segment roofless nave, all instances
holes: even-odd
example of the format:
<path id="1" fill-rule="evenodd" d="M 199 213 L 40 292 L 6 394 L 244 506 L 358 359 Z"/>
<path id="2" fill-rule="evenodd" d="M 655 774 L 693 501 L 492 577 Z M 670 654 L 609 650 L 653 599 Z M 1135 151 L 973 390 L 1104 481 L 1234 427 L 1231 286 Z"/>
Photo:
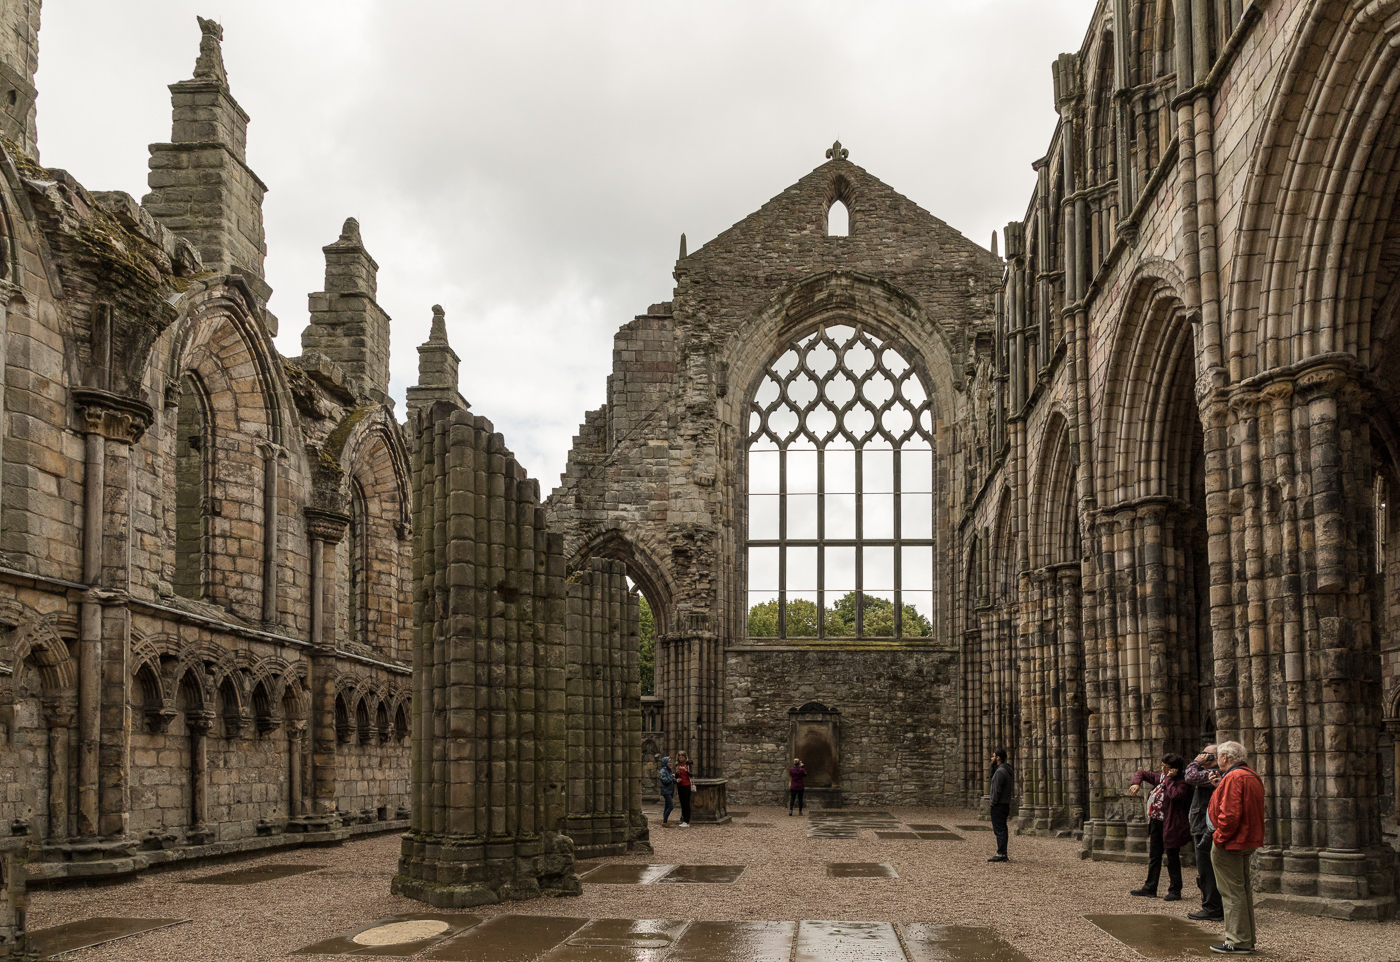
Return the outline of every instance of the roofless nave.
<path id="1" fill-rule="evenodd" d="M 601 851 L 646 845 L 637 792 L 643 747 L 696 758 L 708 811 L 778 796 L 786 757 L 810 758 L 812 788 L 843 805 L 976 803 L 994 746 L 1012 749 L 1024 832 L 1074 832 L 1094 858 L 1140 857 L 1147 829 L 1125 786 L 1133 769 L 1218 736 L 1246 743 L 1268 788 L 1268 837 L 1255 862 L 1265 903 L 1348 917 L 1388 915 L 1394 905 L 1400 645 L 1395 490 L 1400 239 L 1393 4 L 1314 0 L 1099 3 L 1082 48 L 1052 65 L 1058 124 L 1024 220 L 1007 226 L 998 258 L 853 164 L 843 148 L 746 219 L 676 261 L 674 296 L 620 328 L 604 407 L 586 416 L 559 487 L 543 501 L 485 420 L 465 411 L 445 324 L 435 323 L 401 426 L 387 397 L 388 317 L 375 301 L 375 265 L 352 220 L 326 249 L 326 291 L 311 295 L 301 357 L 278 355 L 262 272 L 261 183 L 244 162 L 246 122 L 221 63 L 221 27 L 205 20 L 194 78 L 174 85 L 172 142 L 152 147 L 148 196 L 93 192 L 38 162 L 33 109 L 39 3 L 6 0 L 0 54 L 5 66 L 3 488 L 0 572 L 3 808 L 33 877 L 56 879 L 407 827 L 402 878 L 431 884 L 441 905 L 574 886 L 568 843 Z M 656 701 L 638 702 L 635 617 L 622 572 L 638 585 L 656 617 Z M 845 236 L 827 231 L 837 202 L 850 214 Z"/>

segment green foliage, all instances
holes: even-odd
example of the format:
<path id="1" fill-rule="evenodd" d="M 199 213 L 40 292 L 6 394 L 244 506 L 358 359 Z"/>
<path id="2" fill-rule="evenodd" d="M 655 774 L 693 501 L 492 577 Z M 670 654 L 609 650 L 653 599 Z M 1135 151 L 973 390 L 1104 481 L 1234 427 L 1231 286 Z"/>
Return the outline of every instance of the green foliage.
<path id="1" fill-rule="evenodd" d="M 639 622 L 640 648 L 640 680 L 641 694 L 645 696 L 655 695 L 655 627 L 653 613 L 645 597 L 641 596 L 639 600 L 640 617 Z"/>
<path id="2" fill-rule="evenodd" d="M 894 633 L 894 602 L 890 599 L 864 594 L 863 603 L 864 637 L 892 637 Z M 826 611 L 826 637 L 853 637 L 856 618 L 857 592 L 849 592 Z M 814 602 L 804 599 L 794 599 L 789 602 L 787 617 L 787 638 L 817 637 L 817 607 Z M 778 637 L 779 617 L 777 599 L 753 605 L 749 617 L 749 636 L 756 638 Z M 932 636 L 932 624 L 912 606 L 905 604 L 902 611 L 903 636 L 912 638 Z"/>

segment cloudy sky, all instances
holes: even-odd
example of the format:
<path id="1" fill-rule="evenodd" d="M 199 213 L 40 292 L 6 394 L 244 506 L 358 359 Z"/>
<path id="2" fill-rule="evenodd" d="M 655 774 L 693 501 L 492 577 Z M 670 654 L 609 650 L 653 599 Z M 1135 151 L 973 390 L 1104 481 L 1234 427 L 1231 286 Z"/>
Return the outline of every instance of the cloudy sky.
<path id="1" fill-rule="evenodd" d="M 758 0 L 681 3 L 652 0 L 48 0 L 40 42 L 38 139 L 44 163 L 67 169 L 89 188 L 146 193 L 147 144 L 170 139 L 169 83 L 190 77 L 198 47 L 197 13 L 221 21 L 232 93 L 250 115 L 248 162 L 266 183 L 267 266 L 284 354 L 299 354 L 308 292 L 322 289 L 323 254 L 347 215 L 359 218 L 367 248 L 380 264 L 379 300 L 393 318 L 393 396 L 416 380 L 416 345 L 426 339 L 432 303 L 443 303 L 462 366 L 462 390 L 477 412 L 489 416 L 546 491 L 555 484 L 583 412 L 602 404 L 614 330 L 673 290 L 671 273 L 682 231 L 692 251 L 824 161 L 823 152 L 839 135 L 852 160 L 984 246 L 996 228 L 1023 215 L 1034 180 L 1029 164 L 1044 153 L 1054 124 L 1049 63 L 1081 43 L 1095 0 Z"/>

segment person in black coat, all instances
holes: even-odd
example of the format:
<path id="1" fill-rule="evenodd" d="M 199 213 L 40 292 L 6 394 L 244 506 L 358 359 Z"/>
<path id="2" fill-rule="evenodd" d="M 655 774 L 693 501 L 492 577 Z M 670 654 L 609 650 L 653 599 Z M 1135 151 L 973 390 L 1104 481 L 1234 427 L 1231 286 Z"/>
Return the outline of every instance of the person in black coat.
<path id="1" fill-rule="evenodd" d="M 989 790 L 990 814 L 993 829 L 997 843 L 997 853 L 987 861 L 991 862 L 1008 862 L 1007 848 L 1009 838 L 1008 821 L 1014 786 L 1013 772 L 1007 761 L 1007 751 L 1000 747 L 994 752 L 992 760 L 994 767 Z"/>

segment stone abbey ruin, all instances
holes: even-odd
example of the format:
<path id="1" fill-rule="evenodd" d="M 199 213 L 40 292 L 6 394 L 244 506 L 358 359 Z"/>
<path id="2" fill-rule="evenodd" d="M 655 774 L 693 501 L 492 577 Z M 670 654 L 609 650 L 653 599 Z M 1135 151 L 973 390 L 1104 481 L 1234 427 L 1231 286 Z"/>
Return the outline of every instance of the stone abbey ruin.
<path id="1" fill-rule="evenodd" d="M 148 195 L 93 191 L 38 160 L 35 119 L 39 0 L 0 0 L 0 418 L 0 822 L 6 899 L 0 945 L 23 927 L 24 883 L 126 875 L 151 866 L 403 830 L 397 890 L 441 907 L 578 890 L 575 856 L 646 850 L 643 766 L 686 750 L 697 762 L 697 819 L 724 822 L 728 802 L 774 803 L 794 752 L 809 760 L 809 796 L 821 805 L 979 805 L 993 748 L 1006 746 L 1016 767 L 1020 831 L 1078 837 L 1089 859 L 1141 859 L 1147 830 L 1127 777 L 1159 756 L 1227 736 L 1247 744 L 1267 787 L 1267 838 L 1255 861 L 1261 904 L 1357 919 L 1393 915 L 1400 827 L 1400 105 L 1400 0 L 1099 0 L 1081 48 L 1051 65 L 1057 125 L 1024 215 L 984 250 L 855 164 L 843 146 L 754 213 L 675 262 L 673 296 L 620 327 L 604 406 L 585 415 L 559 486 L 545 497 L 457 387 L 457 361 L 439 308 L 401 421 L 388 394 L 389 317 L 376 301 L 376 267 L 352 219 L 326 248 L 325 291 L 310 294 L 300 357 L 279 355 L 263 272 L 262 183 L 245 161 L 246 115 L 231 95 L 217 24 L 204 20 L 194 77 L 174 84 L 172 142 L 151 146 Z M 655 696 L 640 697 L 639 597 L 655 617 Z"/>

